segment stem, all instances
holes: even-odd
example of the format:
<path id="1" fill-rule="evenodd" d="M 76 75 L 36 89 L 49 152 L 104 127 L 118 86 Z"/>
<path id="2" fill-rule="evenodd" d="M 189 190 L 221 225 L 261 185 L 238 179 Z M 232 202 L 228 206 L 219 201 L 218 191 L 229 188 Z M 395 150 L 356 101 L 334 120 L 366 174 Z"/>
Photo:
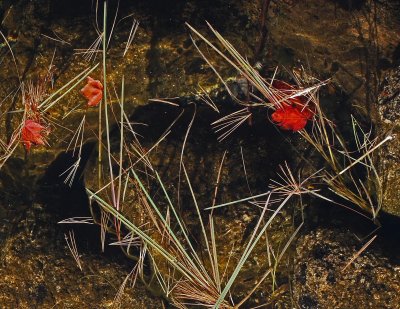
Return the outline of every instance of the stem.
<path id="1" fill-rule="evenodd" d="M 111 182 L 111 187 L 112 201 L 115 208 L 116 204 L 115 191 L 114 184 L 114 180 L 112 168 L 111 151 L 110 143 L 109 124 L 108 115 L 107 92 L 107 86 L 106 63 L 106 51 L 107 47 L 106 36 L 107 11 L 107 1 L 105 0 L 104 3 L 103 26 L 103 83 L 103 90 L 104 106 L 104 110 L 106 129 L 107 149 L 109 165 L 110 178 Z"/>
<path id="2" fill-rule="evenodd" d="M 117 208 L 119 211 L 121 200 L 121 196 L 122 180 L 122 176 L 123 170 L 122 172 L 123 156 L 123 151 L 124 139 L 123 141 L 124 133 L 124 122 L 123 124 L 124 118 L 124 75 L 122 76 L 121 97 L 121 102 L 120 109 L 121 107 L 120 124 L 120 147 L 119 168 L 119 176 L 118 174 L 119 180 L 118 186 L 117 203 Z"/>
<path id="3" fill-rule="evenodd" d="M 102 186 L 102 182 L 101 180 L 102 174 L 102 109 L 103 101 L 104 100 L 106 100 L 106 95 L 105 97 L 106 89 L 105 73 L 104 71 L 103 78 L 103 100 L 102 100 L 101 100 L 99 104 L 98 117 L 98 140 L 99 138 L 98 145 L 98 186 L 99 190 Z M 104 49 L 103 51 L 103 72 L 104 70 L 105 64 L 104 57 L 105 59 L 104 53 Z M 104 2 L 104 17 L 106 14 L 106 2 Z M 103 44 L 104 46 L 105 36 L 105 31 L 104 30 L 103 33 Z M 105 30 L 105 24 L 103 29 Z M 104 19 L 106 19 L 105 16 Z"/>

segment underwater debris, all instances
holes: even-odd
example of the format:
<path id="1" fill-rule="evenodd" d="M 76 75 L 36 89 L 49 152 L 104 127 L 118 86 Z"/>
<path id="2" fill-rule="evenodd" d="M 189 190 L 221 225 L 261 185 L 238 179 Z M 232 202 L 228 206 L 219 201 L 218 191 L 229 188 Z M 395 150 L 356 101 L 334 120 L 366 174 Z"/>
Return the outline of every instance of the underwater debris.
<path id="1" fill-rule="evenodd" d="M 295 132 L 303 129 L 306 125 L 308 120 L 311 120 L 314 114 L 311 110 L 309 106 L 307 98 L 303 96 L 292 96 L 297 90 L 291 85 L 285 82 L 277 80 L 273 80 L 272 86 L 286 95 L 290 95 L 290 97 L 278 103 L 278 107 L 271 116 L 273 121 L 284 130 L 291 130 Z"/>
<path id="2" fill-rule="evenodd" d="M 98 80 L 96 80 L 88 76 L 87 79 L 87 83 L 81 90 L 82 95 L 87 99 L 88 99 L 88 104 L 87 102 L 88 107 L 95 107 L 99 104 L 102 99 L 103 95 L 103 87 L 102 83 Z"/>
<path id="3" fill-rule="evenodd" d="M 302 110 L 301 107 L 296 106 L 292 105 L 293 106 L 284 106 L 276 110 L 271 116 L 273 121 L 277 123 L 278 126 L 285 130 L 291 130 L 295 132 L 303 129 L 306 125 L 308 120 L 312 118 L 312 114 L 309 110 L 305 109 Z"/>
<path id="4" fill-rule="evenodd" d="M 33 121 L 34 120 L 26 119 L 24 125 L 21 132 L 22 140 L 23 144 L 24 142 L 25 149 L 29 152 L 32 145 L 45 145 L 45 141 L 43 135 L 43 134 L 46 130 L 46 128 L 37 122 Z"/>

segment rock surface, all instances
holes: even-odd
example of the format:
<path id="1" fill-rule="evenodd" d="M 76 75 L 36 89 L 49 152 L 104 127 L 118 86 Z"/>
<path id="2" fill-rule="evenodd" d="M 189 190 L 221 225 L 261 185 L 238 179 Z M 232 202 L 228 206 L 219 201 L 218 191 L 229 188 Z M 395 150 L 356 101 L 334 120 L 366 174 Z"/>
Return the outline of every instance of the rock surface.
<path id="1" fill-rule="evenodd" d="M 379 151 L 379 168 L 383 189 L 383 209 L 392 215 L 400 216 L 400 165 L 400 67 L 398 67 L 387 74 L 382 85 L 382 90 L 379 96 L 377 104 L 378 116 L 378 132 L 384 136 L 389 134 L 393 139 L 385 144 Z"/>
<path id="2" fill-rule="evenodd" d="M 129 282 L 123 292 L 121 304 L 115 301 L 118 290 L 131 269 L 130 264 L 125 264 L 110 255 L 101 254 L 92 243 L 88 249 L 87 235 L 97 231 L 86 229 L 86 241 L 79 230 L 70 225 L 66 228 L 56 224 L 57 216 L 48 212 L 43 205 L 35 203 L 25 210 L 15 202 L 9 205 L 0 205 L 0 244 L 1 248 L 0 261 L 0 308 L 37 308 L 119 308 L 152 308 L 162 308 L 161 302 L 146 292 L 143 286 L 138 283 L 135 288 L 131 288 Z M 82 272 L 78 267 L 65 241 L 63 231 L 67 234 L 70 229 L 78 232 L 76 236 L 78 252 L 82 266 Z M 113 254 L 119 255 L 121 251 L 117 250 Z"/>
<path id="3" fill-rule="evenodd" d="M 385 252 L 376 245 L 383 240 L 378 238 L 345 269 L 344 268 L 367 241 L 361 242 L 357 240 L 354 234 L 342 229 L 334 229 L 330 230 L 321 228 L 301 236 L 296 245 L 296 251 L 293 286 L 293 294 L 295 302 L 301 309 L 334 308 L 397 308 L 400 301 L 400 267 L 399 260 L 393 260 L 385 256 Z"/>
<path id="4" fill-rule="evenodd" d="M 279 5 L 275 8 L 275 14 L 271 19 L 270 31 L 271 35 L 271 55 L 279 63 L 286 63 L 289 67 L 296 63 L 308 69 L 320 79 L 331 78 L 335 85 L 346 92 L 348 100 L 357 110 L 368 114 L 377 98 L 380 83 L 383 78 L 382 72 L 395 65 L 398 58 L 398 52 L 400 41 L 400 25 L 398 19 L 399 8 L 394 1 L 326 1 L 322 7 L 320 1 L 285 1 L 285 4 Z"/>

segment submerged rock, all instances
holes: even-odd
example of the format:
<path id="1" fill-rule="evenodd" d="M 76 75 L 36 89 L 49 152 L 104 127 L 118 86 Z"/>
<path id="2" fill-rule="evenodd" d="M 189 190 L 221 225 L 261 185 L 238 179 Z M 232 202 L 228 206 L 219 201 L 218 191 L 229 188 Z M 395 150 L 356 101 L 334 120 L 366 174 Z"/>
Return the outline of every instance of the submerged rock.
<path id="1" fill-rule="evenodd" d="M 399 7 L 391 3 L 395 1 L 339 1 L 325 1 L 322 7 L 320 1 L 281 1 L 273 7 L 269 28 L 272 48 L 270 57 L 277 62 L 291 67 L 296 64 L 304 66 L 306 72 L 314 74 L 320 79 L 330 78 L 334 84 L 348 95 L 348 100 L 356 110 L 362 111 L 367 114 L 376 100 L 382 72 L 395 64 L 398 58 L 395 50 L 399 48 L 400 40 Z"/>
<path id="2" fill-rule="evenodd" d="M 394 139 L 386 143 L 379 151 L 379 171 L 381 178 L 383 189 L 383 209 L 387 212 L 393 215 L 400 216 L 400 128 L 400 66 L 386 74 L 385 80 L 382 85 L 382 90 L 379 96 L 376 106 L 378 113 L 377 122 L 378 132 L 383 135 L 392 135 Z"/>
<path id="3" fill-rule="evenodd" d="M 385 252 L 375 245 L 383 240 L 378 238 L 363 252 L 345 269 L 345 267 L 353 257 L 363 246 L 366 241 L 362 242 L 358 241 L 354 234 L 343 229 L 326 229 L 320 228 L 301 237 L 296 244 L 296 250 L 293 285 L 293 294 L 295 302 L 301 309 L 334 308 L 396 308 L 400 301 L 400 264 L 398 258 L 397 261 L 385 256 Z"/>
<path id="4" fill-rule="evenodd" d="M 76 239 L 79 257 L 82 267 L 82 271 L 78 269 L 77 265 L 64 240 L 63 229 L 67 235 L 67 230 L 56 224 L 54 216 L 43 205 L 35 203 L 25 210 L 14 201 L 13 205 L 0 205 L 0 244 L 1 248 L 0 261 L 0 307 L 28 309 L 33 308 L 118 308 L 118 304 L 115 300 L 118 290 L 131 269 L 116 259 L 110 256 L 106 257 L 94 251 L 92 245 L 90 249 L 79 235 Z M 121 299 L 121 308 L 162 308 L 161 300 L 151 297 L 139 283 L 132 289 L 128 283 Z"/>

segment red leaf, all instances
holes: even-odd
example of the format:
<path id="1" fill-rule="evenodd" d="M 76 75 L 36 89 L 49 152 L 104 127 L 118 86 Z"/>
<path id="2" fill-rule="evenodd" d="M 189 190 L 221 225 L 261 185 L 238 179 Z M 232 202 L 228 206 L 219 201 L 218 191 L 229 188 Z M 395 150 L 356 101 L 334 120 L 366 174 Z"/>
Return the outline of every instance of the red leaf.
<path id="1" fill-rule="evenodd" d="M 276 89 L 280 90 L 283 93 L 290 96 L 295 94 L 295 92 L 299 90 L 298 88 L 283 81 L 277 80 L 272 81 L 272 86 Z M 306 105 L 308 106 L 306 108 L 310 109 L 310 101 L 307 105 L 308 99 L 304 96 L 297 96 L 286 100 L 286 103 L 290 105 L 294 104 L 303 107 Z"/>
<path id="2" fill-rule="evenodd" d="M 103 95 L 103 87 L 102 83 L 98 80 L 94 80 L 94 79 L 88 76 L 87 83 L 81 90 L 82 95 L 87 99 L 88 99 L 88 106 L 90 107 L 94 107 L 98 105 L 102 99 Z"/>
<path id="3" fill-rule="evenodd" d="M 21 132 L 22 140 L 27 151 L 29 152 L 30 149 L 32 145 L 45 145 L 44 139 L 42 133 L 43 135 L 43 131 L 47 128 L 32 120 L 28 119 L 25 122 Z"/>
<path id="4" fill-rule="evenodd" d="M 305 96 L 296 96 L 296 97 L 285 99 L 280 105 L 271 116 L 273 121 L 277 123 L 281 128 L 287 130 L 298 131 L 302 129 L 306 126 L 308 120 L 311 120 L 315 113 L 312 108 L 311 104 Z M 273 80 L 272 86 L 289 96 L 294 94 L 297 88 L 285 82 L 277 80 Z"/>
<path id="5" fill-rule="evenodd" d="M 272 115 L 272 120 L 278 124 L 282 129 L 296 131 L 303 129 L 306 125 L 309 118 L 309 113 L 302 110 L 296 106 L 285 106 L 276 110 Z"/>
<path id="6" fill-rule="evenodd" d="M 272 85 L 273 87 L 282 91 L 285 92 L 285 90 L 294 90 L 295 88 L 291 85 L 285 82 L 280 80 L 274 79 L 272 83 Z"/>

